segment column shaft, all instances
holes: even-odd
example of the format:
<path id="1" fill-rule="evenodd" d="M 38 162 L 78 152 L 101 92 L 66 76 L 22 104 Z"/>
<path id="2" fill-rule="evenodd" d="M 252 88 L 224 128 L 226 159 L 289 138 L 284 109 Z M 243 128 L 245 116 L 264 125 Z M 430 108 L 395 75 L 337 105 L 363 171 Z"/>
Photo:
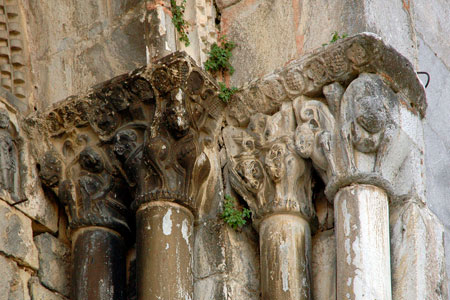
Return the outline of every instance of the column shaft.
<path id="1" fill-rule="evenodd" d="M 310 270 L 311 236 L 309 224 L 300 216 L 287 214 L 277 214 L 268 217 L 263 220 L 259 228 L 260 242 L 261 278 L 262 300 L 269 300 L 278 299 L 289 300 L 307 300 L 311 299 L 310 294 Z"/>
<path id="2" fill-rule="evenodd" d="M 138 209 L 136 217 L 137 227 L 137 290 L 139 300 L 157 300 L 161 299 L 174 300 L 193 300 L 193 277 L 192 273 L 193 249 L 193 215 L 187 208 L 171 202 L 163 201 L 155 201 L 143 205 Z"/>
<path id="3" fill-rule="evenodd" d="M 71 300 L 125 300 L 125 287 L 126 275 L 124 242 L 121 236 L 117 233 L 106 228 L 98 227 L 85 227 L 77 230 L 73 236 L 73 254 L 72 293 Z"/>
<path id="4" fill-rule="evenodd" d="M 334 200 L 337 247 L 337 299 L 368 300 L 391 300 L 391 281 L 390 258 L 388 199 L 386 192 L 378 187 L 370 185 L 353 185 L 341 189 L 336 195 Z"/>

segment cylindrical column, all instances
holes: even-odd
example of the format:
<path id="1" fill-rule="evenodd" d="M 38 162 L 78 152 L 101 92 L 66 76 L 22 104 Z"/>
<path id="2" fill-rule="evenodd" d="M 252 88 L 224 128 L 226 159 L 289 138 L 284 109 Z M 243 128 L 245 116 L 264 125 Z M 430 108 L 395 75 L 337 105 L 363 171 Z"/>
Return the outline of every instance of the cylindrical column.
<path id="1" fill-rule="evenodd" d="M 193 299 L 193 277 L 192 272 L 193 250 L 193 215 L 188 209 L 176 203 L 165 201 L 154 201 L 143 205 L 139 208 L 136 215 L 137 229 L 137 290 L 139 300 L 157 300 L 161 299 L 174 300 L 180 300 Z"/>
<path id="2" fill-rule="evenodd" d="M 337 299 L 368 300 L 391 300 L 391 281 L 390 258 L 388 200 L 386 192 L 381 188 L 370 185 L 352 185 L 339 190 L 334 199 L 337 249 Z"/>
<path id="3" fill-rule="evenodd" d="M 260 244 L 261 278 L 262 300 L 269 300 L 278 299 L 289 300 L 310 300 L 310 270 L 311 236 L 309 224 L 301 217 L 297 215 L 283 214 L 275 214 L 266 218 L 261 222 L 259 232 Z"/>
<path id="4" fill-rule="evenodd" d="M 125 285 L 126 275 L 124 242 L 122 237 L 114 231 L 101 227 L 88 227 L 78 229 L 73 236 L 73 248 L 72 293 L 71 300 L 121 300 L 125 299 Z"/>

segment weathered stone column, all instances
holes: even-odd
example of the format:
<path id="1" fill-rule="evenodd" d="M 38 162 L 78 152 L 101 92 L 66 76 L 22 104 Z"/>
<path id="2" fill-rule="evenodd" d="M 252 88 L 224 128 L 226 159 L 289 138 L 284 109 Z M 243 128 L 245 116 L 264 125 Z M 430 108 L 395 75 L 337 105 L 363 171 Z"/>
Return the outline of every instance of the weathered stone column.
<path id="1" fill-rule="evenodd" d="M 66 168 L 66 179 L 60 182 L 62 164 L 58 158 L 58 154 L 51 151 L 46 153 L 41 163 L 40 177 L 44 184 L 58 192 L 60 200 L 66 207 L 72 232 L 72 285 L 71 300 L 101 300 L 108 299 L 121 300 L 125 299 L 125 281 L 126 277 L 125 262 L 125 243 L 123 235 L 129 233 L 126 216 L 127 209 L 123 203 L 123 191 L 119 180 L 113 177 L 105 156 L 101 149 L 86 146 Z"/>
<path id="2" fill-rule="evenodd" d="M 305 300 L 310 299 L 310 272 L 309 267 L 311 247 L 311 234 L 308 222 L 298 215 L 280 214 L 276 214 L 265 218 L 261 223 L 259 229 L 260 239 L 261 283 L 263 299 L 300 299 Z"/>
<path id="3" fill-rule="evenodd" d="M 224 131 L 224 139 L 229 157 L 229 162 L 231 171 L 230 180 L 233 187 L 244 199 L 252 210 L 254 226 L 259 232 L 262 299 L 311 299 L 311 278 L 310 273 L 311 251 L 311 234 L 308 221 L 312 214 L 310 166 L 296 152 L 294 144 L 295 119 L 291 103 L 284 103 L 279 111 L 272 116 L 260 114 L 250 117 L 250 123 L 246 129 L 227 127 Z"/>
<path id="4" fill-rule="evenodd" d="M 178 300 L 193 299 L 193 277 L 192 273 L 193 251 L 193 215 L 188 209 L 178 204 L 166 201 L 156 201 L 141 205 L 136 214 L 137 230 L 137 271 L 139 275 L 138 280 L 138 299 L 152 300 L 163 299 L 171 299 Z"/>
<path id="5" fill-rule="evenodd" d="M 335 214 L 335 221 L 337 248 L 337 294 L 340 299 L 391 299 L 391 292 L 389 228 L 388 198 L 384 189 L 371 185 L 357 184 L 341 188 L 334 198 Z"/>
<path id="6" fill-rule="evenodd" d="M 125 244 L 122 236 L 118 233 L 103 227 L 88 227 L 78 229 L 72 236 L 72 253 L 73 257 L 72 276 L 72 300 L 91 300 L 99 299 L 103 300 L 110 299 L 117 300 L 125 299 Z"/>
<path id="7" fill-rule="evenodd" d="M 288 103 L 293 103 L 296 121 L 294 143 L 296 151 L 302 158 L 309 159 L 326 186 L 325 193 L 330 202 L 334 202 L 336 214 L 337 256 L 337 299 L 391 299 L 391 277 L 388 223 L 388 203 L 420 194 L 422 181 L 411 177 L 411 168 L 417 168 L 418 164 L 410 164 L 420 155 L 411 155 L 416 134 L 420 135 L 418 119 L 424 116 L 426 106 L 424 90 L 410 63 L 392 48 L 386 45 L 374 34 L 359 34 L 323 48 L 311 55 L 289 63 L 286 67 L 251 82 L 234 95 L 234 99 L 227 108 L 227 121 L 229 125 L 248 128 L 251 132 L 263 122 L 252 122 L 256 115 L 270 114 Z M 253 194 L 258 194 L 260 200 L 271 193 L 258 191 L 256 181 L 247 180 L 245 174 L 240 176 L 249 185 L 253 185 Z M 272 130 L 262 130 L 254 136 L 265 137 Z M 371 224 L 376 221 L 376 235 Z M 412 118 L 408 115 L 415 115 L 419 118 Z"/>

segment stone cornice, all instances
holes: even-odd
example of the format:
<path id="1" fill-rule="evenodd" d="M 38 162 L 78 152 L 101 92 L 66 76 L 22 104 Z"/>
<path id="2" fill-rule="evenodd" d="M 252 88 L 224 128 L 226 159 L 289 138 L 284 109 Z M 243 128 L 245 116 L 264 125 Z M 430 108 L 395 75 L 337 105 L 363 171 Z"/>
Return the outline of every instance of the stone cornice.
<path id="1" fill-rule="evenodd" d="M 253 80 L 244 85 L 242 89 L 235 94 L 234 101 L 227 106 L 227 120 L 230 125 L 235 125 L 245 126 L 249 121 L 249 116 L 258 112 L 266 114 L 271 114 L 278 110 L 282 102 L 291 101 L 300 95 L 305 95 L 311 97 L 318 97 L 323 96 L 323 87 L 334 82 L 338 82 L 345 86 L 361 73 L 374 73 L 380 75 L 393 91 L 399 95 L 399 101 L 412 112 L 423 118 L 427 107 L 425 93 L 423 86 L 416 74 L 411 63 L 391 46 L 384 43 L 382 39 L 373 33 L 362 33 L 357 35 L 343 39 L 315 51 L 289 63 L 286 67 L 281 68 L 259 79 Z"/>

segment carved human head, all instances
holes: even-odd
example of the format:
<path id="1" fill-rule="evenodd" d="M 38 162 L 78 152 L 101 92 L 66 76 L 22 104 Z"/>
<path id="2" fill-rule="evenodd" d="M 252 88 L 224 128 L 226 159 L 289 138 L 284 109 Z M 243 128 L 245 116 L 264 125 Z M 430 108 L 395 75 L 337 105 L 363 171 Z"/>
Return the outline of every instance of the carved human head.
<path id="1" fill-rule="evenodd" d="M 125 158 L 125 160 L 128 156 L 135 148 L 136 147 L 137 135 L 135 131 L 130 129 L 126 129 L 121 131 L 117 133 L 114 139 L 114 153 L 120 158 Z"/>
<path id="2" fill-rule="evenodd" d="M 167 120 L 167 124 L 172 133 L 177 137 L 183 137 L 188 133 L 190 125 L 188 113 L 183 102 L 184 98 L 184 92 L 179 88 L 176 92 L 172 93 L 171 101 L 168 104 L 166 108 L 165 113 Z"/>
<path id="3" fill-rule="evenodd" d="M 39 176 L 43 184 L 49 187 L 53 187 L 58 184 L 61 176 L 62 164 L 58 158 L 55 152 L 51 151 L 47 151 L 44 155 L 39 165 Z"/>
<path id="4" fill-rule="evenodd" d="M 248 158 L 250 159 L 245 159 L 239 162 L 236 167 L 236 171 L 243 183 L 247 190 L 255 194 L 260 190 L 263 184 L 264 180 L 264 171 L 261 162 L 255 159 Z"/>
<path id="5" fill-rule="evenodd" d="M 9 123 L 10 121 L 9 115 L 7 111 L 3 109 L 1 109 L 0 112 L 0 128 L 7 129 L 9 127 Z"/>
<path id="6" fill-rule="evenodd" d="M 80 153 L 79 158 L 80 164 L 83 169 L 94 173 L 100 173 L 104 168 L 103 162 L 101 156 L 91 148 L 86 148 Z"/>
<path id="7" fill-rule="evenodd" d="M 315 136 L 314 132 L 311 129 L 308 124 L 309 123 L 303 123 L 303 124 L 297 127 L 296 130 L 295 134 L 294 141 L 295 148 L 301 157 L 306 158 L 310 158 L 314 150 Z"/>

